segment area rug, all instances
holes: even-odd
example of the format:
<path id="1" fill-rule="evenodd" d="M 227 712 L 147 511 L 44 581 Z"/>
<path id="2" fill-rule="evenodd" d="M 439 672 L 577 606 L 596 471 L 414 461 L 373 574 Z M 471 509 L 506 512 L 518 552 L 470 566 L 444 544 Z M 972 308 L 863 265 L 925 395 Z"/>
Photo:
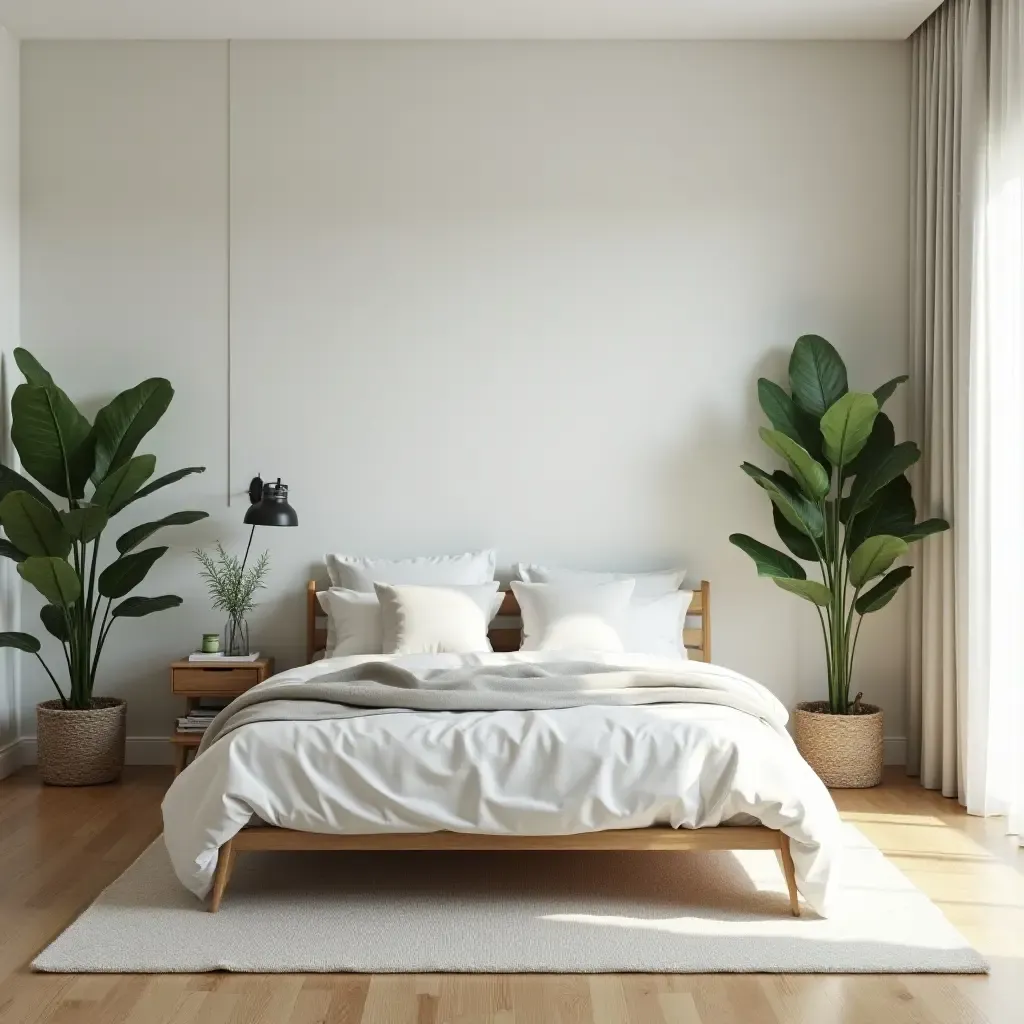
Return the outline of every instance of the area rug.
<path id="1" fill-rule="evenodd" d="M 860 973 L 985 972 L 986 964 L 935 906 L 853 826 L 844 831 L 843 892 L 838 912 L 825 921 L 806 909 L 802 919 L 790 916 L 781 872 L 773 852 L 691 853 L 403 853 L 241 853 L 220 912 L 211 915 L 174 877 L 161 837 L 152 845 L 32 964 L 38 970 L 52 972 L 485 972 Z"/>

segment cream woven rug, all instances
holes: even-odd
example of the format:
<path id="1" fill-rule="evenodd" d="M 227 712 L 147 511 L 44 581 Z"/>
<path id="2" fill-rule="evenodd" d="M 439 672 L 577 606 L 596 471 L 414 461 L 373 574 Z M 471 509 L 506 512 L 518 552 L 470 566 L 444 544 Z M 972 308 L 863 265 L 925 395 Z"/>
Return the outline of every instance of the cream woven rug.
<path id="1" fill-rule="evenodd" d="M 852 826 L 846 826 L 844 860 L 845 891 L 839 914 L 825 921 L 807 911 L 801 920 L 790 917 L 781 873 L 773 852 L 678 853 L 255 853 L 241 854 L 220 912 L 212 916 L 174 878 L 160 838 L 32 964 L 38 970 L 60 972 L 430 972 L 981 972 L 987 965 L 934 906 Z"/>

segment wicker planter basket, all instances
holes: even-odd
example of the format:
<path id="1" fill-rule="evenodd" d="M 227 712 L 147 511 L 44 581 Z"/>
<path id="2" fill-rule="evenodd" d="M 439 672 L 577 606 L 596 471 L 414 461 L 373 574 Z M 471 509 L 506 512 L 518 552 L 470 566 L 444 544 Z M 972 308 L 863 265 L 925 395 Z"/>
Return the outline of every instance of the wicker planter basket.
<path id="1" fill-rule="evenodd" d="M 862 704 L 860 714 L 830 715 L 828 702 L 805 702 L 797 705 L 793 714 L 795 742 L 800 753 L 826 785 L 831 788 L 867 788 L 881 784 L 883 763 L 883 715 L 881 709 L 874 705 Z"/>
<path id="2" fill-rule="evenodd" d="M 123 700 L 111 698 L 95 698 L 89 710 L 65 710 L 58 699 L 37 704 L 37 756 L 39 773 L 44 783 L 59 786 L 76 786 L 93 785 L 115 781 L 120 777 L 124 765 L 126 725 L 126 705 Z"/>

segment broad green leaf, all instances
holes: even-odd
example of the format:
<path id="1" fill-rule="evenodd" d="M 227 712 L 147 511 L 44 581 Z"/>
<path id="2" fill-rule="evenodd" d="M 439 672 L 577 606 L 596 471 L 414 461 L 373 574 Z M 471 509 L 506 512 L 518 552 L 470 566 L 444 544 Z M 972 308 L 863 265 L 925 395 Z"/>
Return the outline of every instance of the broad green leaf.
<path id="1" fill-rule="evenodd" d="M 773 521 L 778 535 L 787 548 L 798 558 L 812 562 L 818 562 L 818 555 L 810 538 L 800 530 L 792 526 L 773 503 L 772 507 Z"/>
<path id="2" fill-rule="evenodd" d="M 126 504 L 136 501 L 149 495 L 161 488 L 176 482 L 186 476 L 192 474 L 205 472 L 205 467 L 194 466 L 177 470 L 158 478 L 135 493 Z"/>
<path id="3" fill-rule="evenodd" d="M 887 571 L 896 559 L 907 553 L 908 545 L 903 539 L 889 535 L 880 535 L 867 538 L 851 555 L 849 565 L 849 580 L 856 587 L 861 587 L 869 580 L 881 575 Z"/>
<path id="4" fill-rule="evenodd" d="M 33 483 L 27 478 L 6 466 L 0 464 L 0 500 L 12 491 L 20 490 L 30 494 L 38 501 L 55 511 L 55 507 L 48 497 Z"/>
<path id="5" fill-rule="evenodd" d="M 27 555 L 65 557 L 71 550 L 71 539 L 64 528 L 58 515 L 24 491 L 11 491 L 0 503 L 0 520 L 10 542 Z"/>
<path id="6" fill-rule="evenodd" d="M 60 518 L 66 530 L 70 536 L 86 543 L 93 541 L 101 534 L 108 521 L 108 514 L 102 506 L 96 505 L 83 505 L 76 509 L 59 512 Z"/>
<path id="7" fill-rule="evenodd" d="M 70 638 L 67 620 L 64 610 L 55 604 L 45 604 L 40 610 L 40 618 L 44 626 L 50 634 L 63 642 L 69 642 Z"/>
<path id="8" fill-rule="evenodd" d="M 915 443 L 907 441 L 896 445 L 856 476 L 850 491 L 847 521 L 861 512 L 868 504 L 877 492 L 916 463 L 920 457 L 920 451 Z"/>
<path id="9" fill-rule="evenodd" d="M 12 419 L 11 438 L 26 471 L 49 490 L 65 498 L 81 498 L 88 473 L 83 476 L 82 472 L 90 463 L 86 457 L 92 443 L 91 427 L 64 392 L 54 385 L 42 387 L 23 383 L 15 390 L 12 400 Z"/>
<path id="10" fill-rule="evenodd" d="M 182 605 L 182 598 L 175 595 L 163 595 L 156 597 L 147 597 L 139 596 L 131 597 L 114 607 L 111 613 L 113 618 L 122 617 L 141 617 L 156 612 Z"/>
<path id="11" fill-rule="evenodd" d="M 847 392 L 848 387 L 846 367 L 838 353 L 830 343 L 817 335 L 806 335 L 799 338 L 794 346 L 789 365 L 789 376 L 793 400 L 799 407 L 819 420 L 824 415 L 825 411 Z"/>
<path id="12" fill-rule="evenodd" d="M 760 406 L 775 430 L 782 432 L 795 441 L 802 443 L 800 412 L 790 397 L 783 388 L 767 378 L 759 378 L 757 384 L 758 398 Z"/>
<path id="13" fill-rule="evenodd" d="M 871 433 L 866 444 L 858 456 L 848 465 L 844 468 L 843 475 L 844 479 L 860 474 L 883 457 L 889 450 L 895 446 L 895 432 L 892 422 L 885 413 L 879 412 L 875 418 Z"/>
<path id="14" fill-rule="evenodd" d="M 73 568 L 63 559 L 53 557 L 31 556 L 18 565 L 18 572 L 24 580 L 33 586 L 52 604 L 63 606 L 71 606 L 80 598 L 82 590 L 81 583 Z"/>
<path id="15" fill-rule="evenodd" d="M 909 375 L 900 375 L 885 383 L 873 392 L 879 408 L 890 398 L 899 386 L 909 380 Z"/>
<path id="16" fill-rule="evenodd" d="M 95 451 L 96 437 L 95 428 L 90 426 L 90 430 L 82 442 L 70 456 L 68 461 L 70 478 L 77 498 L 81 499 L 84 494 L 84 486 L 91 477 L 95 463 Z"/>
<path id="17" fill-rule="evenodd" d="M 155 468 L 155 455 L 141 455 L 133 458 L 117 469 L 108 474 L 96 489 L 93 495 L 93 504 L 104 506 L 110 516 L 114 515 L 130 502 L 139 489 L 152 474 Z"/>
<path id="18" fill-rule="evenodd" d="M 772 581 L 779 587 L 819 606 L 826 607 L 830 604 L 832 596 L 829 588 L 822 583 L 814 580 L 787 579 L 776 577 Z"/>
<path id="19" fill-rule="evenodd" d="M 820 509 L 801 495 L 791 493 L 785 489 L 771 476 L 752 464 L 744 463 L 740 467 L 765 490 L 775 505 L 790 524 L 809 537 L 820 538 L 825 528 Z"/>
<path id="20" fill-rule="evenodd" d="M 878 584 L 858 597 L 855 603 L 855 609 L 861 616 L 881 609 L 891 601 L 899 587 L 910 578 L 912 571 L 912 566 L 901 566 L 886 574 Z"/>
<path id="21" fill-rule="evenodd" d="M 169 548 L 165 546 L 149 548 L 123 556 L 108 566 L 100 575 L 98 583 L 98 591 L 102 596 L 114 599 L 125 596 L 144 579 L 152 566 Z"/>
<path id="22" fill-rule="evenodd" d="M 40 649 L 40 643 L 35 637 L 30 634 L 22 632 L 0 632 L 0 648 L 14 648 L 29 653 L 37 653 Z"/>
<path id="23" fill-rule="evenodd" d="M 131 529 L 121 536 L 116 542 L 116 547 L 121 554 L 127 553 L 158 530 L 166 526 L 181 525 L 187 525 L 207 517 L 208 513 L 201 511 L 185 511 L 171 514 L 157 521 L 142 524 Z"/>
<path id="24" fill-rule="evenodd" d="M 820 421 L 820 428 L 824 441 L 824 453 L 834 467 L 842 467 L 850 463 L 864 448 L 871 434 L 878 411 L 878 404 L 872 395 L 853 392 L 848 392 L 827 409 Z"/>
<path id="25" fill-rule="evenodd" d="M 37 386 L 49 386 L 55 383 L 52 377 L 28 350 L 22 347 L 16 347 L 13 353 L 16 363 L 29 384 Z"/>
<path id="26" fill-rule="evenodd" d="M 806 572 L 802 566 L 788 555 L 744 534 L 736 533 L 729 536 L 730 542 L 748 554 L 754 560 L 759 576 L 776 577 L 796 579 L 806 579 Z"/>
<path id="27" fill-rule="evenodd" d="M 96 455 L 93 479 L 97 485 L 110 473 L 128 462 L 145 436 L 157 423 L 171 402 L 174 392 L 170 382 L 162 378 L 151 378 L 119 394 L 97 414 L 95 422 L 96 440 Z"/>
<path id="28" fill-rule="evenodd" d="M 806 497 L 815 502 L 819 501 L 827 494 L 830 487 L 830 480 L 827 473 L 801 445 L 780 431 L 761 427 L 759 431 L 761 438 L 770 448 L 787 461 L 800 488 Z"/>
<path id="29" fill-rule="evenodd" d="M 27 557 L 25 553 L 19 550 L 15 545 L 4 539 L 0 538 L 0 557 L 10 558 L 16 562 L 21 562 Z"/>
<path id="30" fill-rule="evenodd" d="M 851 552 L 870 536 L 885 534 L 906 538 L 906 534 L 913 528 L 916 514 L 910 481 L 902 474 L 879 490 L 866 507 L 849 526 L 846 539 L 847 550 Z"/>
<path id="31" fill-rule="evenodd" d="M 903 535 L 907 543 L 913 543 L 931 535 L 943 532 L 949 529 L 949 523 L 941 518 L 931 518 L 916 524 Z"/>
<path id="32" fill-rule="evenodd" d="M 758 383 L 758 394 L 759 404 L 774 428 L 796 441 L 818 462 L 822 461 L 822 440 L 817 420 L 796 406 L 792 399 L 780 386 L 765 378 L 759 378 Z"/>

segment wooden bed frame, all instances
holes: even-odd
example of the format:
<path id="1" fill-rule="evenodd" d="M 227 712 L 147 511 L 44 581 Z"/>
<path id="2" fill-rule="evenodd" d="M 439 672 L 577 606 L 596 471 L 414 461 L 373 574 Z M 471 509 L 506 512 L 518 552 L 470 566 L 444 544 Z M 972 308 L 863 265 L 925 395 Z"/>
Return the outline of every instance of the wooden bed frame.
<path id="1" fill-rule="evenodd" d="M 602 831 L 572 835 L 534 836 L 483 835 L 449 832 L 342 835 L 310 833 L 270 826 L 245 828 L 220 848 L 209 910 L 216 913 L 220 906 L 239 851 L 433 851 L 716 851 L 763 849 L 776 850 L 788 888 L 790 911 L 795 916 L 801 915 L 788 836 L 764 826 L 726 826 L 679 830 L 668 826 Z M 710 661 L 710 631 L 711 611 L 709 582 L 703 580 L 693 594 L 683 638 L 690 660 Z M 521 624 L 507 622 L 521 614 L 514 593 L 506 591 L 499 614 L 488 634 L 495 651 L 503 652 L 519 650 L 521 640 Z M 326 645 L 326 622 L 316 597 L 317 583 L 309 580 L 306 597 L 306 633 L 307 663 Z"/>

